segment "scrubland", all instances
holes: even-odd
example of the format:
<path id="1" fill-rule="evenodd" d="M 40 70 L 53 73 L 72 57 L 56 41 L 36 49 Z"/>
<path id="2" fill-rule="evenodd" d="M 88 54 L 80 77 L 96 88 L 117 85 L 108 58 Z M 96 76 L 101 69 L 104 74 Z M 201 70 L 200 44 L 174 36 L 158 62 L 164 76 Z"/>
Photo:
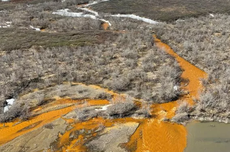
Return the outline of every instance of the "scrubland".
<path id="1" fill-rule="evenodd" d="M 60 8 L 57 2 L 42 3 L 35 4 L 30 7 L 23 4 L 18 6 L 13 10 L 4 10 L 0 17 L 1 22 L 8 21 L 12 22 L 12 26 L 6 29 L 0 29 L 4 36 L 0 39 L 1 47 L 1 52 L 0 61 L 2 74 L 0 74 L 1 79 L 1 102 L 2 108 L 5 104 L 5 100 L 11 98 L 19 99 L 21 95 L 33 92 L 34 89 L 43 89 L 55 86 L 62 87 L 62 84 L 67 82 L 70 84 L 77 82 L 87 84 L 94 84 L 114 91 L 118 93 L 124 93 L 134 98 L 141 99 L 148 104 L 153 103 L 163 103 L 173 101 L 180 97 L 183 91 L 179 87 L 182 80 L 181 78 L 182 70 L 175 59 L 162 50 L 154 46 L 153 39 L 151 33 L 151 27 L 147 24 L 132 20 L 126 19 L 126 23 L 112 17 L 110 19 L 113 25 L 110 30 L 106 31 L 101 29 L 101 21 L 85 18 L 62 17 L 52 14 L 51 10 L 55 10 Z M 10 111 L 1 114 L 1 121 L 9 121 L 25 112 L 28 113 L 33 107 L 20 101 L 20 104 L 15 104 Z M 109 115 L 117 115 L 116 106 L 111 107 Z M 66 1 L 67 6 L 71 6 L 80 3 Z M 37 96 L 42 96 L 41 103 L 45 100 L 46 93 L 44 92 Z M 45 31 L 34 31 L 29 25 L 40 29 Z M 13 108 L 18 110 L 12 113 Z M 143 113 L 143 108 L 138 111 Z M 122 107 L 122 103 L 116 105 Z M 143 114 L 148 117 L 149 113 Z M 175 90 L 175 85 L 179 88 Z M 123 117 L 123 112 L 119 115 Z M 147 105 L 146 111 L 149 110 Z M 118 32 L 124 30 L 126 32 Z"/>
<path id="2" fill-rule="evenodd" d="M 165 24 L 164 28 L 160 28 L 156 27 L 156 32 L 159 37 L 164 41 L 170 45 L 174 51 L 187 60 L 201 69 L 208 73 L 208 78 L 202 81 L 204 88 L 200 93 L 200 99 L 197 101 L 195 110 L 190 115 L 196 118 L 203 120 L 212 120 L 223 121 L 228 122 L 229 116 L 229 100 L 230 96 L 229 93 L 230 89 L 229 78 L 229 66 L 230 62 L 229 58 L 230 42 L 229 36 L 230 31 L 229 30 L 230 20 L 229 15 L 215 14 L 214 17 L 209 15 L 196 18 L 192 18 L 184 20 L 178 20 L 174 23 L 167 25 Z"/>
<path id="3" fill-rule="evenodd" d="M 5 3 L 0 2 L 0 121 L 0 130 L 7 131 L 0 136 L 0 151 L 29 151 L 35 147 L 38 151 L 48 147 L 52 151 L 68 150 L 85 148 L 89 151 L 125 151 L 146 150 L 146 145 L 138 147 L 141 143 L 147 143 L 149 151 L 163 151 L 174 143 L 180 143 L 172 147 L 177 151 L 185 146 L 186 132 L 184 126 L 162 121 L 184 124 L 192 119 L 211 121 L 229 122 L 230 114 L 230 90 L 229 67 L 230 33 L 229 29 L 230 19 L 228 14 L 229 2 L 217 0 L 191 1 L 186 0 L 164 1 L 159 2 L 154 0 L 140 1 L 127 0 L 123 1 L 100 1 L 94 5 L 86 6 L 85 4 L 95 2 L 87 0 L 58 0 L 38 1 L 17 0 Z M 193 67 L 198 66 L 192 69 L 208 74 L 208 78 L 199 80 L 203 86 L 198 95 L 194 92 L 198 91 L 199 86 L 197 78 L 189 79 L 188 74 L 194 74 L 187 67 Z M 119 17 L 112 14 L 135 14 L 137 18 L 127 18 Z M 76 13 L 82 13 L 86 16 L 78 17 L 67 14 L 71 12 Z M 15 103 L 11 106 L 7 103 L 7 99 L 15 99 Z M 152 145 L 153 141 L 158 141 L 159 147 Z M 68 15 L 53 13 L 62 11 Z M 34 145 L 34 141 L 38 142 L 40 146 Z M 195 88 L 189 88 L 193 82 Z M 8 111 L 4 112 L 7 105 L 9 107 Z M 227 14 L 208 14 L 208 13 L 223 13 Z M 160 39 L 155 39 L 153 33 Z M 52 132 L 52 137 L 46 135 Z M 104 28 L 106 23 L 109 28 Z M 191 105 L 193 99 L 195 104 Z M 137 17 L 147 17 L 142 19 Z M 25 141 L 30 138 L 30 142 Z M 141 19 L 150 21 L 146 22 Z"/>
<path id="4" fill-rule="evenodd" d="M 2 108 L 5 104 L 5 100 L 9 98 L 18 98 L 21 94 L 25 94 L 32 91 L 37 88 L 42 89 L 49 87 L 58 86 L 66 82 L 70 83 L 79 82 L 87 84 L 94 84 L 114 91 L 120 93 L 124 93 L 132 97 L 143 100 L 148 103 L 163 103 L 173 101 L 177 99 L 183 94 L 183 90 L 174 88 L 179 86 L 182 81 L 181 75 L 183 71 L 173 57 L 154 46 L 153 39 L 151 33 L 153 30 L 160 39 L 170 45 L 175 52 L 193 64 L 207 72 L 209 76 L 207 80 L 202 80 L 205 89 L 200 92 L 200 98 L 197 102 L 196 107 L 188 111 L 178 110 L 179 114 L 183 113 L 186 118 L 189 116 L 184 114 L 188 112 L 190 118 L 210 117 L 209 119 L 223 118 L 224 120 L 228 120 L 229 112 L 228 108 L 229 92 L 228 66 L 229 40 L 229 15 L 218 14 L 187 18 L 190 16 L 197 16 L 203 14 L 226 11 L 227 10 L 220 10 L 222 3 L 218 2 L 218 7 L 206 7 L 207 10 L 201 11 L 201 7 L 192 8 L 201 4 L 193 3 L 193 6 L 186 2 L 181 4 L 186 11 L 176 12 L 170 17 L 167 14 L 173 10 L 160 10 L 165 13 L 148 13 L 156 16 L 147 16 L 147 17 L 165 21 L 171 21 L 171 23 L 159 23 L 159 25 L 151 25 L 130 19 L 111 17 L 106 13 L 130 13 L 135 12 L 135 6 L 131 7 L 124 12 L 122 7 L 116 11 L 107 12 L 106 7 L 100 14 L 100 16 L 110 21 L 112 25 L 107 32 L 102 29 L 102 21 L 89 18 L 81 18 L 65 17 L 52 14 L 53 11 L 67 8 L 75 12 L 80 12 L 84 10 L 76 9 L 76 5 L 84 4 L 89 1 L 72 1 L 68 0 L 64 2 L 56 1 L 39 2 L 35 1 L 28 2 L 22 1 L 17 6 L 12 3 L 4 4 L 6 6 L 1 8 L 0 19 L 1 23 L 11 22 L 10 28 L 0 28 L 2 37 L 0 41 L 0 53 L 1 71 L 5 71 L 0 74 L 1 79 L 1 102 Z M 105 2 L 92 7 L 96 10 L 103 6 L 114 5 L 118 3 L 113 1 L 109 3 Z M 156 4 L 154 0 L 146 3 Z M 28 107 L 22 111 L 29 111 L 30 107 Z M 217 2 L 208 2 L 206 4 L 213 4 Z M 157 4 L 162 7 L 165 3 Z M 191 14 L 190 9 L 196 10 Z M 21 115 L 18 111 L 15 116 Z M 2 121 L 10 120 L 4 118 Z M 117 2 L 121 5 L 124 2 Z M 36 27 L 39 31 L 34 31 Z M 11 120 L 14 116 L 9 117 Z M 225 6 L 229 6 L 226 2 Z"/>

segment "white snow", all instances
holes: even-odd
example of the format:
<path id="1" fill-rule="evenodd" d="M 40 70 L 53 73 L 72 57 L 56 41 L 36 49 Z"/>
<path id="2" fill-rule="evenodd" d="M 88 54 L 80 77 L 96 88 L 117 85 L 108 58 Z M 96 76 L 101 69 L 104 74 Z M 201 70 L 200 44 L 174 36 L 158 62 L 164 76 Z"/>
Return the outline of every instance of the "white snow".
<path id="1" fill-rule="evenodd" d="M 9 110 L 9 106 L 5 106 L 4 109 L 3 113 L 4 111 L 4 113 L 8 111 Z"/>
<path id="2" fill-rule="evenodd" d="M 59 10 L 55 12 L 51 13 L 54 14 L 63 16 L 76 17 L 84 17 L 89 18 L 96 19 L 96 16 L 95 15 L 85 14 L 81 12 L 75 13 L 77 12 L 68 12 L 69 9 L 63 9 Z"/>
<path id="3" fill-rule="evenodd" d="M 179 86 L 174 86 L 173 89 L 177 91 L 179 88 Z"/>
<path id="4" fill-rule="evenodd" d="M 101 107 L 99 108 L 101 109 L 94 109 L 97 111 L 103 111 L 107 110 L 108 107 L 112 105 L 106 105 Z"/>
<path id="5" fill-rule="evenodd" d="M 84 10 L 88 12 L 90 12 L 96 15 L 86 14 L 82 13 L 84 12 L 69 12 L 69 9 L 65 9 L 57 10 L 58 11 L 51 13 L 54 14 L 63 16 L 76 17 L 82 17 L 89 18 L 102 21 L 108 23 L 110 27 L 111 25 L 112 24 L 108 21 L 103 19 L 100 19 L 98 13 L 94 11 L 92 11 L 86 8 L 78 8 Z"/>
<path id="6" fill-rule="evenodd" d="M 110 15 L 114 17 L 126 18 L 130 18 L 138 20 L 151 24 L 158 24 L 159 22 L 153 20 L 143 17 L 138 16 L 133 14 L 118 14 L 114 15 Z"/>
<path id="7" fill-rule="evenodd" d="M 8 99 L 6 100 L 7 104 L 4 108 L 4 113 L 8 111 L 11 106 L 12 106 L 15 101 L 15 99 L 11 98 L 13 99 Z"/>
<path id="8" fill-rule="evenodd" d="M 94 14 L 95 16 L 99 16 L 98 12 L 91 10 L 87 8 L 79 8 L 77 9 L 81 10 Z"/>
<path id="9" fill-rule="evenodd" d="M 8 22 L 10 21 L 4 23 L 0 23 L 0 28 L 7 28 L 11 27 L 12 22 Z"/>
<path id="10" fill-rule="evenodd" d="M 108 21 L 104 19 L 99 19 L 100 21 L 105 22 L 109 24 L 110 27 L 111 25 L 112 24 Z"/>
<path id="11" fill-rule="evenodd" d="M 10 0 L 0 0 L 3 2 L 8 2 Z"/>
<path id="12" fill-rule="evenodd" d="M 83 6 L 85 6 L 86 7 L 97 4 L 103 2 L 110 1 L 108 0 L 103 0 L 99 1 L 96 1 L 89 3 Z"/>
<path id="13" fill-rule="evenodd" d="M 15 99 L 11 98 L 13 99 L 7 99 L 6 101 L 8 105 L 13 105 L 13 104 L 15 101 Z"/>
<path id="14" fill-rule="evenodd" d="M 214 14 L 208 14 L 212 17 L 215 17 Z"/>
<path id="15" fill-rule="evenodd" d="M 30 24 L 30 28 L 37 31 L 40 31 L 40 28 L 36 28 L 31 25 Z"/>
<path id="16" fill-rule="evenodd" d="M 93 5 L 94 5 L 98 3 L 109 1 L 110 0 L 100 0 L 98 1 L 94 1 L 85 5 L 77 7 L 80 10 L 86 11 L 84 12 L 70 12 L 69 9 L 65 9 L 57 10 L 58 11 L 51 13 L 54 14 L 63 16 L 74 17 L 82 17 L 89 18 L 102 21 L 103 22 L 105 22 L 109 24 L 110 27 L 111 25 L 112 24 L 108 21 L 102 18 L 100 18 L 99 13 L 95 11 L 91 10 L 86 7 Z M 123 18 L 130 18 L 138 20 L 151 24 L 158 24 L 159 22 L 152 20 L 148 18 L 138 16 L 134 14 L 115 14 L 113 15 L 106 15 L 109 16 Z M 90 13 L 92 14 L 86 14 L 86 12 Z"/>

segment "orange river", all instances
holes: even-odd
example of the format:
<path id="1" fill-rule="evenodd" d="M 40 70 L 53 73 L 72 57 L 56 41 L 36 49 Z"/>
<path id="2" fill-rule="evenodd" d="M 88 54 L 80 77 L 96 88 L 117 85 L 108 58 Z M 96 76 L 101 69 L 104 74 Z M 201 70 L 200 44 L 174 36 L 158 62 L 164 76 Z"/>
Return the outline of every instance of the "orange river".
<path id="1" fill-rule="evenodd" d="M 181 152 L 185 149 L 186 145 L 187 136 L 187 132 L 184 126 L 178 124 L 167 122 L 162 121 L 163 118 L 171 118 L 175 115 L 176 108 L 178 105 L 178 101 L 173 101 L 173 102 L 161 104 L 152 104 L 152 114 L 155 116 L 151 118 L 141 119 L 126 118 L 114 119 L 110 120 L 99 118 L 95 118 L 85 122 L 77 122 L 73 120 L 66 120 L 73 128 L 69 130 L 64 133 L 65 134 L 59 136 L 57 145 L 61 150 L 59 151 L 86 151 L 86 147 L 83 145 L 86 140 L 84 136 L 80 136 L 76 139 L 70 140 L 69 135 L 73 132 L 80 129 L 92 129 L 92 138 L 98 134 L 94 131 L 101 125 L 108 127 L 112 126 L 116 123 L 137 122 L 140 124 L 133 135 L 130 138 L 128 143 L 123 144 L 124 147 L 130 151 L 145 152 Z M 42 126 L 55 120 L 63 115 L 68 113 L 76 108 L 83 106 L 83 104 L 79 104 L 77 105 L 68 107 L 57 110 L 46 112 L 32 118 L 26 121 L 18 122 L 16 119 L 14 122 L 4 123 L 0 124 L 0 145 L 2 145 L 17 137 L 22 135 Z M 174 57 L 178 62 L 183 70 L 182 77 L 189 80 L 189 84 L 183 88 L 189 92 L 189 93 L 180 99 L 193 105 L 193 98 L 198 98 L 199 92 L 202 88 L 200 81 L 201 78 L 206 78 L 207 74 L 203 71 L 188 62 L 175 53 L 170 47 L 162 42 L 154 36 L 155 44 L 160 50 L 165 51 Z M 105 105 L 109 103 L 108 101 L 104 100 L 87 100 L 89 105 Z M 60 99 L 54 104 L 61 104 L 77 102 L 72 100 L 64 99 Z M 33 111 L 38 111 L 42 108 L 38 108 Z M 112 94 L 115 95 L 112 91 L 107 91 Z M 66 100 L 63 102 L 60 100 Z"/>

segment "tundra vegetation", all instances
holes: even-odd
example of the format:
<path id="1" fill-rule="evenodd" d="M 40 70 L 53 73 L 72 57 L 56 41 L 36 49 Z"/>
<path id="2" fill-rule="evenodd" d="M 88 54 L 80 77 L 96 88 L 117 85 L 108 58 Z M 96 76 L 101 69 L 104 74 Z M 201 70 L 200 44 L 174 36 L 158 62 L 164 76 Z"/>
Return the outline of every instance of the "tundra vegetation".
<path id="1" fill-rule="evenodd" d="M 230 98 L 230 81 L 229 76 L 230 68 L 230 60 L 229 55 L 230 51 L 230 40 L 229 38 L 230 34 L 229 27 L 230 23 L 230 19 L 229 15 L 223 14 L 215 14 L 211 15 L 201 16 L 197 18 L 191 18 L 184 20 L 179 20 L 176 22 L 159 27 L 155 27 L 156 32 L 159 37 L 164 41 L 171 46 L 174 51 L 187 60 L 201 69 L 208 73 L 208 78 L 202 81 L 204 88 L 200 93 L 200 99 L 197 101 L 196 106 L 192 112 L 190 111 L 191 118 L 195 118 L 201 120 L 213 120 L 218 121 L 229 122 L 230 110 L 229 100 Z"/>
<path id="2" fill-rule="evenodd" d="M 133 98 L 142 99 L 149 104 L 154 103 L 163 103 L 173 101 L 179 98 L 183 94 L 183 90 L 179 89 L 174 89 L 174 86 L 179 86 L 182 81 L 181 76 L 183 69 L 181 69 L 175 59 L 163 51 L 154 46 L 151 33 L 153 29 L 159 37 L 166 42 L 181 56 L 195 65 L 207 72 L 209 76 L 207 80 L 202 80 L 205 89 L 200 93 L 200 98 L 195 107 L 188 110 L 177 110 L 178 115 L 172 120 L 176 122 L 183 122 L 189 118 L 194 118 L 199 119 L 205 117 L 211 120 L 219 120 L 228 121 L 230 111 L 228 102 L 229 98 L 229 61 L 228 57 L 229 51 L 229 15 L 218 14 L 201 16 L 197 18 L 187 18 L 190 16 L 196 16 L 210 12 L 223 12 L 228 13 L 225 8 L 229 6 L 228 2 L 221 1 L 203 1 L 198 4 L 180 0 L 168 3 L 164 2 L 158 3 L 153 0 L 148 0 L 145 4 L 156 4 L 157 9 L 153 9 L 158 13 L 147 13 L 151 16 L 146 16 L 146 11 L 153 12 L 147 7 L 141 7 L 146 8 L 144 14 L 136 10 L 136 6 L 141 6 L 144 4 L 133 5 L 128 9 L 121 7 L 115 10 L 111 9 L 109 12 L 106 8 L 110 6 L 124 6 L 122 1 L 103 2 L 98 5 L 91 6 L 93 9 L 98 10 L 104 6 L 103 12 L 99 12 L 99 15 L 110 22 L 112 25 L 106 32 L 102 28 L 103 21 L 87 18 L 81 18 L 67 17 L 51 14 L 55 11 L 68 8 L 72 12 L 83 12 L 83 10 L 77 9 L 76 5 L 86 4 L 88 0 L 72 0 L 60 1 L 52 0 L 44 2 L 36 1 L 21 1 L 17 3 L 10 2 L 1 4 L 0 23 L 3 27 L 5 23 L 10 25 L 6 28 L 0 28 L 1 39 L 0 40 L 0 62 L 1 66 L 0 81 L 0 87 L 1 121 L 5 122 L 20 116 L 24 119 L 27 119 L 33 106 L 24 101 L 16 104 L 11 107 L 9 111 L 3 114 L 3 108 L 6 104 L 5 100 L 11 98 L 15 98 L 19 100 L 20 96 L 32 92 L 35 88 L 42 89 L 49 88 L 57 86 L 62 87 L 66 81 L 70 84 L 69 88 L 73 89 L 72 85 L 76 82 L 99 85 L 99 86 L 113 90 L 118 93 L 124 93 Z M 134 13 L 138 15 L 160 20 L 163 21 L 170 21 L 177 20 L 170 23 L 160 23 L 156 25 L 151 25 L 132 19 L 112 17 L 107 13 Z M 36 105 L 47 104 L 46 92 L 36 95 L 39 99 Z M 112 98 L 107 94 L 102 93 L 95 98 L 99 98 L 105 99 Z M 138 112 L 143 113 L 143 109 L 135 108 L 133 115 L 138 115 Z M 196 6 L 203 6 L 202 2 L 211 6 L 204 9 Z M 116 110 L 115 104 L 119 107 L 121 103 L 117 103 L 113 103 Z M 107 116 L 114 110 L 109 109 Z M 119 113 L 115 115 L 123 116 L 125 114 Z M 148 117 L 150 113 L 146 112 L 145 116 Z M 133 3 L 132 0 L 128 0 L 127 3 Z M 65 93 L 59 96 L 67 96 Z M 184 17 L 188 19 L 178 19 Z M 146 106 L 147 111 L 150 109 Z"/>
<path id="3" fill-rule="evenodd" d="M 22 3 L 13 9 L 7 9 L 0 13 L 0 18 L 1 22 L 11 22 L 11 26 L 7 28 L 1 28 L 0 31 L 3 35 L 0 40 L 0 62 L 1 66 L 0 81 L 0 98 L 1 108 L 0 121 L 5 122 L 21 116 L 25 120 L 31 115 L 30 110 L 37 106 L 47 104 L 52 98 L 52 90 L 56 87 L 55 95 L 62 97 L 69 96 L 72 88 L 74 90 L 74 83 L 79 82 L 87 85 L 92 84 L 107 88 L 118 93 L 124 93 L 128 95 L 132 98 L 143 99 L 147 104 L 168 102 L 176 100 L 183 92 L 181 89 L 174 89 L 174 86 L 180 86 L 182 70 L 175 59 L 162 50 L 159 49 L 153 45 L 153 39 L 151 33 L 151 26 L 137 21 L 131 26 L 134 20 L 128 18 L 125 23 L 121 22 L 113 17 L 109 18 L 114 26 L 111 30 L 118 30 L 118 32 L 108 31 L 101 30 L 101 21 L 85 18 L 64 17 L 52 14 L 52 11 L 62 8 L 74 9 L 75 4 L 80 4 L 85 2 L 67 0 L 62 4 L 61 2 L 51 1 L 44 3 L 36 3 L 29 5 Z M 138 107 L 129 99 L 130 102 L 113 102 L 111 106 L 105 111 L 107 118 L 123 117 L 132 115 L 150 117 L 149 106 Z M 11 98 L 16 98 L 16 103 L 5 114 L 2 110 L 5 104 L 5 100 Z M 91 98 L 95 99 L 97 98 L 108 99 L 109 95 L 102 93 Z M 78 118 L 83 120 L 88 118 L 82 110 L 78 113 L 82 113 L 83 117 Z M 34 93 L 26 99 L 20 97 L 29 93 Z M 32 98 L 37 98 L 36 103 L 28 102 Z M 64 89 L 66 81 L 70 84 L 68 89 Z M 34 91 L 34 89 L 45 90 L 43 91 Z M 125 32 L 119 32 L 119 30 L 125 30 Z M 38 27 L 38 31 L 33 30 Z M 88 98 L 86 94 L 84 97 Z"/>

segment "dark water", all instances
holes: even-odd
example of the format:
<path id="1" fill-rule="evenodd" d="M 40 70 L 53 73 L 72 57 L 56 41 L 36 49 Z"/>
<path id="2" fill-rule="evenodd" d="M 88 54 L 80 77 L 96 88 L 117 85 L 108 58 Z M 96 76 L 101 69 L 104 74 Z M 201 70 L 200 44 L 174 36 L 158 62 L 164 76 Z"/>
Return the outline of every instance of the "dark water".
<path id="1" fill-rule="evenodd" d="M 219 123 L 215 122 L 191 122 L 186 126 L 188 133 L 187 142 L 187 146 L 185 150 L 185 152 L 230 152 L 230 124 Z"/>

